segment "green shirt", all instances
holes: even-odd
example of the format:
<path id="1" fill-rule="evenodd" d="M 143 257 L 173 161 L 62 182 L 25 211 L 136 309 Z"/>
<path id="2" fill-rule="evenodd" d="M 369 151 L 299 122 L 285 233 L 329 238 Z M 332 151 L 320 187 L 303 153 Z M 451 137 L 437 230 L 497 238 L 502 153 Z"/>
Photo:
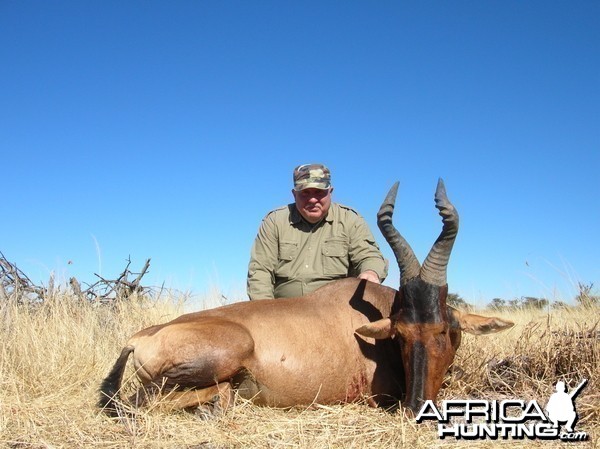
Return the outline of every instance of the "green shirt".
<path id="1" fill-rule="evenodd" d="M 293 203 L 273 211 L 263 219 L 251 252 L 247 283 L 247 288 L 250 299 L 266 299 L 302 296 L 336 279 L 357 275 L 368 270 L 376 272 L 382 281 L 387 275 L 387 263 L 382 255 L 366 222 L 356 211 L 343 205 L 332 203 L 326 217 L 318 223 L 313 225 L 304 220 Z"/>

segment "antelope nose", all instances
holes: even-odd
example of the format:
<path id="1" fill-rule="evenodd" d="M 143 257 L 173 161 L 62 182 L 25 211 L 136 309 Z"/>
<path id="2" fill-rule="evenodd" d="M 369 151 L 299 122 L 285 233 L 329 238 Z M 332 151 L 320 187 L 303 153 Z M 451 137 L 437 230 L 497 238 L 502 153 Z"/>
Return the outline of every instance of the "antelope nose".
<path id="1" fill-rule="evenodd" d="M 403 404 L 405 414 L 409 417 L 412 418 L 416 417 L 421 409 L 425 401 L 417 399 L 416 400 L 412 400 L 408 401 Z"/>

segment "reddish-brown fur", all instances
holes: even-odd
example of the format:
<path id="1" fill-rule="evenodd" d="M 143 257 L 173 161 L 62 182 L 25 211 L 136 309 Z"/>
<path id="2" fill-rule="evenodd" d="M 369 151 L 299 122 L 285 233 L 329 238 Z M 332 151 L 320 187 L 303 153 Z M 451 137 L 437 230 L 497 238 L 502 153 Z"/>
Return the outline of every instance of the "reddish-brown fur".
<path id="1" fill-rule="evenodd" d="M 370 282 L 350 278 L 334 282 L 309 295 L 299 298 L 243 302 L 182 316 L 168 323 L 144 329 L 131 337 L 127 344 L 133 351 L 133 361 L 139 377 L 144 385 L 200 389 L 211 388 L 218 383 L 229 382 L 238 387 L 241 395 L 252 399 L 257 404 L 284 407 L 315 402 L 325 403 L 346 402 L 373 395 L 374 403 L 391 403 L 399 399 L 403 388 L 400 355 L 391 340 L 380 342 L 354 334 L 354 330 L 372 321 L 391 315 L 396 290 Z M 101 400 L 101 405 L 109 409 L 114 406 L 113 401 Z M 111 393 L 104 388 L 102 395 Z"/>
<path id="2" fill-rule="evenodd" d="M 365 397 L 373 405 L 397 405 L 399 400 L 415 412 L 426 399 L 435 399 L 460 342 L 460 330 L 477 334 L 496 332 L 511 327 L 512 323 L 499 319 L 461 313 L 446 306 L 446 266 L 458 227 L 458 215 L 446 196 L 445 189 L 440 180 L 436 193 L 436 205 L 444 222 L 443 230 L 421 268 L 409 246 L 391 224 L 397 185 L 392 188 L 378 214 L 378 223 L 398 259 L 402 284 L 399 291 L 378 284 L 351 278 L 333 282 L 306 296 L 297 298 L 244 302 L 182 316 L 168 323 L 147 328 L 132 336 L 111 371 L 101 385 L 99 406 L 112 414 L 120 413 L 117 398 L 127 358 L 132 354 L 136 371 L 144 386 L 135 399 L 138 404 L 144 403 L 146 391 L 166 393 L 174 408 L 186 408 L 207 404 L 221 409 L 231 403 L 232 389 L 258 404 L 282 407 L 307 404 L 349 402 Z"/>

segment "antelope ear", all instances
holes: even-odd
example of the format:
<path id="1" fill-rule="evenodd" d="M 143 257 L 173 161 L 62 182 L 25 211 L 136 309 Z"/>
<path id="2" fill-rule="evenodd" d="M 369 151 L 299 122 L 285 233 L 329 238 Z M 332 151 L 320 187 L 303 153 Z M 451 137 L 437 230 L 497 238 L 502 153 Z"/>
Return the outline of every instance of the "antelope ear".
<path id="1" fill-rule="evenodd" d="M 453 317 L 458 326 L 462 331 L 476 335 L 484 335 L 503 331 L 512 327 L 515 323 L 496 317 L 488 317 L 472 314 L 462 313 L 454 309 L 452 312 Z"/>
<path id="2" fill-rule="evenodd" d="M 378 339 L 384 339 L 389 338 L 395 335 L 395 330 L 392 324 L 392 320 L 389 318 L 385 318 L 365 325 L 355 330 L 355 332 L 360 335 L 364 337 L 368 337 Z"/>

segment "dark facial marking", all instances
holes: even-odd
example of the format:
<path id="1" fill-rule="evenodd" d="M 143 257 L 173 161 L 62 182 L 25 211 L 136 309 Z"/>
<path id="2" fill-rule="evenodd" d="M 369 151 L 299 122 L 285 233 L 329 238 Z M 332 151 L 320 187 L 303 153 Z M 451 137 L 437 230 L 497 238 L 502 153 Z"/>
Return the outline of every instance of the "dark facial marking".
<path id="1" fill-rule="evenodd" d="M 445 305 L 445 298 L 447 294 L 447 286 L 436 286 L 425 282 L 418 278 L 413 278 L 406 283 L 401 287 L 403 301 L 401 315 L 404 322 L 409 323 L 439 323 L 447 320 L 447 315 Z"/>
<path id="2" fill-rule="evenodd" d="M 407 375 L 410 380 L 408 387 L 407 396 L 410 399 L 411 403 L 407 404 L 411 408 L 418 405 L 424 400 L 425 386 L 425 382 L 427 379 L 427 372 L 428 366 L 427 353 L 423 344 L 419 341 L 415 341 L 410 352 L 409 361 L 410 373 Z"/>

